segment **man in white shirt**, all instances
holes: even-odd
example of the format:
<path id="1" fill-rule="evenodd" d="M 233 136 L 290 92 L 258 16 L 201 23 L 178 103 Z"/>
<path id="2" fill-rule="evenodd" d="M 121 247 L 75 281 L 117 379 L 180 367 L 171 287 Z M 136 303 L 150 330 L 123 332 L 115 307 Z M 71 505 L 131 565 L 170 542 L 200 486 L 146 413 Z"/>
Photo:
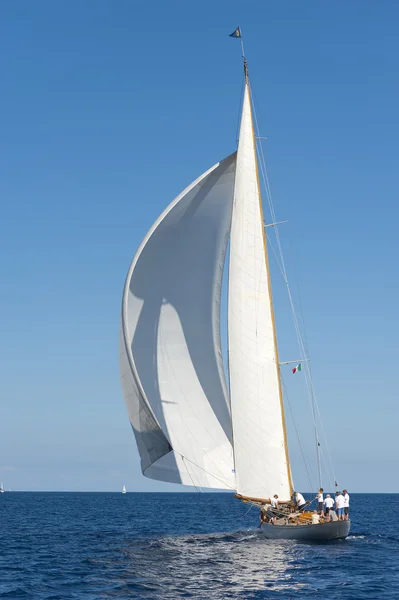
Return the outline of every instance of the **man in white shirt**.
<path id="1" fill-rule="evenodd" d="M 344 504 L 345 502 L 344 497 L 341 492 L 336 492 L 336 500 L 335 498 L 336 506 L 337 510 L 338 520 L 344 520 Z"/>
<path id="2" fill-rule="evenodd" d="M 330 511 L 333 511 L 334 503 L 333 497 L 332 499 L 329 493 L 328 495 L 327 493 L 326 498 L 324 501 L 325 511 L 326 520 L 330 521 Z"/>
<path id="3" fill-rule="evenodd" d="M 306 502 L 302 494 L 298 492 L 294 492 L 293 496 L 295 505 L 296 505 L 296 509 L 299 511 L 301 511 L 305 508 L 306 504 Z"/>
<path id="4" fill-rule="evenodd" d="M 277 518 L 282 515 L 278 513 L 277 514 L 278 504 L 278 496 L 276 493 L 274 496 L 270 501 L 271 511 L 269 511 L 270 521 L 275 524 Z"/>
<path id="5" fill-rule="evenodd" d="M 317 493 L 318 503 L 318 511 L 321 516 L 323 513 L 323 488 L 320 488 L 318 494 Z"/>
<path id="6" fill-rule="evenodd" d="M 277 509 L 278 507 L 278 496 L 276 493 L 273 498 L 271 500 L 271 506 L 273 509 Z"/>
<path id="7" fill-rule="evenodd" d="M 345 520 L 349 520 L 349 505 L 350 497 L 346 489 L 343 490 L 344 504 L 344 516 Z"/>

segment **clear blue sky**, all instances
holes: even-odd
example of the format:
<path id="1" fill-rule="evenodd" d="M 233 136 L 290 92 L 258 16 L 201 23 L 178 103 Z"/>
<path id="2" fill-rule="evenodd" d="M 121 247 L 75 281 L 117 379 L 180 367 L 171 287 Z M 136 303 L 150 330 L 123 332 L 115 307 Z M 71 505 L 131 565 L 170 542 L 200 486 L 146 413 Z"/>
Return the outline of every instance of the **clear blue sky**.
<path id="1" fill-rule="evenodd" d="M 278 219 L 290 219 L 281 231 L 294 288 L 298 277 L 317 392 L 339 481 L 353 491 L 399 491 L 397 477 L 399 397 L 397 392 L 399 209 L 398 157 L 399 151 L 398 2 L 294 0 L 171 2 L 2 0 L 0 10 L 1 91 L 0 96 L 0 259 L 1 263 L 0 430 L 0 481 L 15 490 L 119 490 L 124 482 L 130 490 L 177 490 L 141 476 L 136 448 L 120 390 L 118 360 L 119 312 L 123 283 L 131 259 L 146 230 L 172 198 L 204 170 L 235 149 L 242 79 L 239 42 L 227 37 L 239 23 L 242 27 L 263 135 L 268 137 L 266 150 Z M 276 281 L 275 292 L 281 360 L 296 359 L 281 282 Z M 308 407 L 299 391 L 302 382 L 287 375 L 290 399 L 300 419 Z M 309 488 L 297 458 L 293 459 L 298 487 Z M 305 446 L 311 444 L 304 420 Z"/>

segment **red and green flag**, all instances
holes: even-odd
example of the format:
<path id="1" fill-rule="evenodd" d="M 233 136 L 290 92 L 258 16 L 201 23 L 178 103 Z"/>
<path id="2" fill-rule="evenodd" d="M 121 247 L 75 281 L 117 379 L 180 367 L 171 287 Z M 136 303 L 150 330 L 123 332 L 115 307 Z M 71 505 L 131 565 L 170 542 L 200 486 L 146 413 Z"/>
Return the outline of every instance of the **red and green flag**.
<path id="1" fill-rule="evenodd" d="M 292 369 L 292 373 L 294 374 L 301 371 L 301 363 L 300 363 Z"/>

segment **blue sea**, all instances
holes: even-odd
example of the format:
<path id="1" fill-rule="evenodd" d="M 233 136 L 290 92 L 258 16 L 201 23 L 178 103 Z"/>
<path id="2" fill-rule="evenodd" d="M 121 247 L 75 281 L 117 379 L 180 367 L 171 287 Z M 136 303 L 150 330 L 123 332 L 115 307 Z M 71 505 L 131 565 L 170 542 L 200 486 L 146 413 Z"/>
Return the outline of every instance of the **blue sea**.
<path id="1" fill-rule="evenodd" d="M 0 494 L 0 598 L 27 599 L 177 599 L 181 598 L 218 599 L 273 599 L 320 598 L 324 599 L 399 599 L 399 525 L 398 521 L 399 495 L 351 494 L 352 529 L 348 540 L 316 544 L 265 540 L 258 527 L 258 511 L 234 499 L 231 494 L 69 493 L 8 493 Z"/>

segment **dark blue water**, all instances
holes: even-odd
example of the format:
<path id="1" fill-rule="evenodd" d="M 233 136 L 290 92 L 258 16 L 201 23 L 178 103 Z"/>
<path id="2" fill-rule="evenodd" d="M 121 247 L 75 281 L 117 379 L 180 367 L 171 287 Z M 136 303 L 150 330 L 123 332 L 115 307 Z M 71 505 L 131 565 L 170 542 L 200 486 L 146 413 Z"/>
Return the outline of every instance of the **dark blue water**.
<path id="1" fill-rule="evenodd" d="M 399 495 L 351 495 L 352 530 L 348 540 L 319 544 L 265 540 L 257 527 L 258 513 L 227 494 L 197 494 L 11 493 L 0 494 L 0 598 L 54 599 L 158 599 L 193 598 L 216 599 L 242 598 L 281 599 L 301 598 L 346 599 L 399 599 L 398 521 Z"/>

